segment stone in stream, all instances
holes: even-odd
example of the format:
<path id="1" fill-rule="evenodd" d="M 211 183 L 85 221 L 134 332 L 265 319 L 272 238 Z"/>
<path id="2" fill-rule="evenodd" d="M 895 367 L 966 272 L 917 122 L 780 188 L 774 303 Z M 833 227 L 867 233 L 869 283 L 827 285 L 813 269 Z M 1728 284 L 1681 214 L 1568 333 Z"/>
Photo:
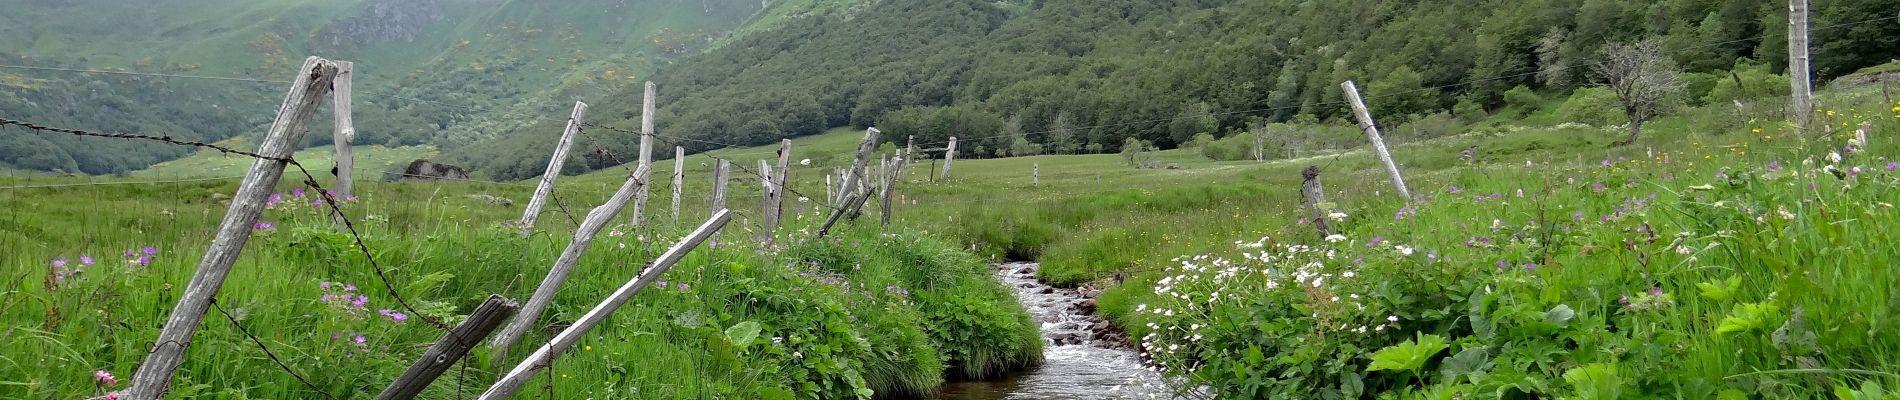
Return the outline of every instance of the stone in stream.
<path id="1" fill-rule="evenodd" d="M 1097 308 L 1095 299 L 1086 299 L 1075 302 L 1074 305 L 1078 314 L 1093 315 Z"/>

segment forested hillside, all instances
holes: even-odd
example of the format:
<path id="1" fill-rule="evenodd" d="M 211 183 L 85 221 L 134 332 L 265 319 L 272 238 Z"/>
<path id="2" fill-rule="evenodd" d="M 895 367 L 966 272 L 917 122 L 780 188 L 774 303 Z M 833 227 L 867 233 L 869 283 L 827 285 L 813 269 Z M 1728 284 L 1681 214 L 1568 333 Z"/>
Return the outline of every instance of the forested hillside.
<path id="1" fill-rule="evenodd" d="M 659 66 L 707 48 L 759 13 L 765 3 L 749 0 L 595 0 L 552 2 L 492 0 L 243 0 L 67 1 L 0 0 L 0 62 L 0 111 L 9 118 L 94 130 L 131 131 L 213 141 L 262 130 L 283 94 L 284 83 L 305 55 L 354 61 L 358 144 L 401 145 L 432 144 L 446 149 L 490 139 L 544 115 L 558 115 L 576 98 L 592 97 L 629 82 L 637 82 Z M 0 142 L 0 167 L 100 174 L 121 173 L 185 155 L 177 148 L 21 133 Z M 169 76 L 80 73 L 71 70 L 109 70 L 154 74 L 246 78 L 231 80 Z M 327 124 L 320 124 L 304 145 L 326 145 L 329 140 Z M 786 1 L 782 8 L 810 7 L 812 1 Z"/>
<path id="2" fill-rule="evenodd" d="M 662 70 L 653 79 L 661 84 L 660 129 L 668 134 L 732 144 L 757 144 L 845 125 L 880 125 L 896 140 L 915 134 L 919 143 L 940 143 L 948 136 L 964 137 L 962 157 L 1116 151 L 1129 136 L 1172 148 L 1203 132 L 1218 136 L 1268 122 L 1325 120 L 1345 116 L 1338 82 L 1357 79 L 1382 124 L 1394 126 L 1431 116 L 1471 119 L 1596 83 L 1591 67 L 1606 44 L 1656 38 L 1685 76 L 1689 90 L 1676 101 L 1691 104 L 1738 96 L 1786 93 L 1787 85 L 1772 76 L 1786 70 L 1786 3 L 1766 0 L 1302 1 L 1137 0 L 944 1 L 883 0 L 854 14 L 790 21 L 770 34 L 752 35 Z M 1875 0 L 1815 1 L 1812 27 L 1816 78 L 1826 80 L 1900 56 L 1900 3 Z M 507 160 L 514 145 L 471 149 L 466 158 L 499 177 L 518 178 L 538 174 L 537 162 Z M 614 94 L 596 108 L 595 120 L 614 118 L 624 127 L 637 127 L 638 92 Z M 632 153 L 631 139 L 607 144 L 620 153 Z M 534 131 L 556 132 L 559 125 L 550 121 Z M 690 150 L 713 147 L 705 143 L 685 143 Z"/>

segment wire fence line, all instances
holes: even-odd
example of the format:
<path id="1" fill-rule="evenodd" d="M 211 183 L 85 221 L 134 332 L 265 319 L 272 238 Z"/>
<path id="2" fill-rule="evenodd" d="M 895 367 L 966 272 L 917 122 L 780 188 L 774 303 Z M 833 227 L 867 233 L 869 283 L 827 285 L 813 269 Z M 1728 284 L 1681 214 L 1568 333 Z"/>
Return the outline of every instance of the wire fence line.
<path id="1" fill-rule="evenodd" d="M 434 327 L 447 333 L 460 344 L 471 346 L 476 342 L 458 334 L 448 325 L 439 319 L 423 313 L 414 308 L 403 294 L 394 286 L 385 269 L 379 262 L 352 220 L 342 209 L 336 195 L 320 184 L 314 175 L 292 157 L 273 157 L 204 142 L 175 139 L 171 137 L 124 133 L 97 132 L 66 128 L 58 128 L 4 118 L 0 118 L 0 126 L 11 125 L 38 131 L 69 134 L 79 136 L 156 141 L 215 150 L 228 154 L 238 154 L 258 159 L 276 161 L 296 168 L 303 177 L 302 184 L 315 190 L 335 218 L 352 237 L 353 242 L 391 297 L 406 311 Z M 246 335 L 276 364 L 294 377 L 330 399 L 334 397 L 318 389 L 270 350 L 234 317 L 217 305 L 214 296 L 212 304 Z M 154 346 L 151 351 L 156 351 L 158 347 Z"/>

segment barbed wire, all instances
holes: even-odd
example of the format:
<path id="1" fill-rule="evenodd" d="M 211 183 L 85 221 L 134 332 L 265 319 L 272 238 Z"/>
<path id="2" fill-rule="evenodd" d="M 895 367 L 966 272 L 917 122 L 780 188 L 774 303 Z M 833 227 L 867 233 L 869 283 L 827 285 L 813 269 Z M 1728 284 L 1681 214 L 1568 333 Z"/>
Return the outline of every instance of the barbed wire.
<path id="1" fill-rule="evenodd" d="M 236 317 L 222 307 L 215 296 L 210 301 L 213 308 L 225 317 L 235 327 L 251 341 L 272 361 L 286 372 L 312 390 L 321 394 L 326 398 L 334 400 L 336 397 L 323 390 L 295 371 L 275 354 L 255 335 L 242 325 Z"/>
<path id="2" fill-rule="evenodd" d="M 227 77 L 192 75 L 141 72 L 131 71 L 120 71 L 89 69 L 83 69 L 52 67 L 0 64 L 0 68 L 64 72 L 107 74 L 141 76 L 214 80 L 227 81 L 237 81 L 259 83 L 267 83 L 288 84 L 293 82 L 287 81 L 238 77 Z"/>
<path id="3" fill-rule="evenodd" d="M 210 181 L 236 179 L 244 177 L 240 175 L 238 176 L 201 178 L 189 179 L 146 181 L 91 182 L 81 183 L 57 184 L 31 185 L 5 186 L 0 188 L 0 190 L 34 189 L 45 188 L 55 188 L 89 186 L 108 186 L 119 185 L 152 184 L 184 183 Z"/>

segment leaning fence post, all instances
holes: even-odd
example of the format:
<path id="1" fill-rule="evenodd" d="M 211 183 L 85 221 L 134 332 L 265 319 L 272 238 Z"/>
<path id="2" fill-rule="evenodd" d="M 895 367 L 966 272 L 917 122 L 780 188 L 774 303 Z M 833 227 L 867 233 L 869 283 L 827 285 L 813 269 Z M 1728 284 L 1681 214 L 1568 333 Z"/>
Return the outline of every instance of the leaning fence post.
<path id="1" fill-rule="evenodd" d="M 1349 80 L 1341 83 L 1342 90 L 1345 92 L 1356 118 L 1372 144 L 1375 154 L 1382 163 L 1398 193 L 1408 202 L 1413 199 L 1396 164 L 1393 160 L 1368 110 L 1363 102 L 1353 81 Z"/>
<path id="2" fill-rule="evenodd" d="M 1809 7 L 1807 0 L 1789 0 L 1789 24 L 1788 28 L 1789 76 L 1791 91 L 1791 105 L 1797 130 L 1805 132 L 1810 122 L 1813 109 L 1811 82 L 1812 77 L 1810 69 L 1808 13 Z"/>
<path id="3" fill-rule="evenodd" d="M 788 139 L 782 139 L 778 154 L 777 172 L 771 175 L 769 189 L 771 194 L 764 210 L 764 218 L 765 242 L 769 245 L 775 241 L 775 230 L 780 221 L 783 207 L 783 203 L 786 191 L 785 186 L 788 178 L 792 147 L 792 141 Z"/>
<path id="4" fill-rule="evenodd" d="M 1325 201 L 1324 191 L 1320 178 L 1321 169 L 1316 165 L 1310 165 L 1300 172 L 1303 180 L 1302 184 L 1303 208 L 1308 209 L 1309 217 L 1322 238 L 1331 234 L 1325 210 L 1322 205 Z"/>
<path id="5" fill-rule="evenodd" d="M 605 318 L 627 303 L 643 288 L 655 281 L 701 243 L 708 240 L 730 220 L 730 210 L 715 210 L 709 219 L 687 236 L 667 250 L 648 267 L 579 318 L 571 325 L 514 367 L 480 396 L 477 400 L 495 400 L 506 399 L 520 389 L 537 371 L 548 367 L 549 363 L 580 340 L 591 330 L 603 322 Z"/>
<path id="6" fill-rule="evenodd" d="M 560 174 L 568 153 L 574 141 L 574 136 L 578 131 L 588 108 L 586 103 L 577 101 L 563 132 L 552 154 L 551 158 L 538 186 L 530 200 L 519 223 L 522 235 L 530 235 L 538 215 L 546 204 L 547 198 L 554 190 L 555 181 Z"/>
<path id="7" fill-rule="evenodd" d="M 185 287 L 150 351 L 140 364 L 125 394 L 128 399 L 156 399 L 166 391 L 206 313 L 240 253 L 265 205 L 265 201 L 278 183 L 291 156 L 315 115 L 321 100 L 328 94 L 337 71 L 335 63 L 316 57 L 308 57 L 304 63 L 281 104 L 273 124 L 259 146 L 258 154 L 278 159 L 256 159 L 230 201 L 228 210 L 190 281 Z"/>
<path id="8" fill-rule="evenodd" d="M 949 137 L 947 149 L 945 153 L 943 167 L 939 179 L 946 179 L 949 177 L 951 169 L 951 165 L 955 158 L 956 154 L 957 137 Z"/>
<path id="9" fill-rule="evenodd" d="M 839 191 L 840 202 L 818 231 L 817 237 L 824 237 L 832 226 L 839 219 L 854 208 L 852 203 L 862 201 L 865 196 L 857 195 L 858 191 L 857 187 L 862 181 L 862 172 L 867 166 L 869 157 L 876 147 L 880 131 L 874 127 L 867 129 L 858 146 L 854 162 Z"/>
<path id="10" fill-rule="evenodd" d="M 422 356 L 378 396 L 376 400 L 401 400 L 413 398 L 461 359 L 474 347 L 517 310 L 517 304 L 498 295 L 491 295 L 487 300 L 475 309 L 464 322 L 449 332 L 424 352 Z"/>
<path id="11" fill-rule="evenodd" d="M 649 80 L 645 84 L 644 101 L 642 111 L 641 136 L 639 151 L 638 165 L 650 167 L 652 163 L 652 156 L 653 136 L 655 131 L 656 95 L 656 85 Z M 637 226 L 645 223 L 646 204 L 649 197 L 650 186 L 643 185 L 637 194 L 634 203 L 634 213 L 631 220 L 633 225 Z"/>
<path id="12" fill-rule="evenodd" d="M 353 192 L 353 157 L 352 146 L 355 133 L 352 118 L 351 79 L 353 75 L 353 63 L 348 61 L 334 61 L 337 67 L 337 74 L 332 84 L 333 111 L 335 123 L 333 137 L 335 156 L 334 173 L 336 181 L 332 189 L 336 196 L 350 196 Z"/>
<path id="13" fill-rule="evenodd" d="M 632 173 L 619 189 L 603 204 L 590 211 L 575 232 L 569 244 L 555 262 L 523 308 L 495 337 L 490 344 L 493 354 L 493 365 L 499 365 L 505 361 L 508 349 L 523 337 L 553 300 L 555 295 L 581 257 L 589 248 L 594 236 L 621 212 L 640 187 L 646 184 L 650 170 L 644 166 Z"/>
<path id="14" fill-rule="evenodd" d="M 721 210 L 725 210 L 726 200 L 725 198 L 728 190 L 728 184 L 730 169 L 730 161 L 725 159 L 716 159 L 716 167 L 714 173 L 713 184 L 711 193 L 709 197 L 711 202 L 710 210 L 715 213 Z M 716 232 L 709 242 L 709 247 L 717 247 L 719 242 L 719 234 Z"/>

